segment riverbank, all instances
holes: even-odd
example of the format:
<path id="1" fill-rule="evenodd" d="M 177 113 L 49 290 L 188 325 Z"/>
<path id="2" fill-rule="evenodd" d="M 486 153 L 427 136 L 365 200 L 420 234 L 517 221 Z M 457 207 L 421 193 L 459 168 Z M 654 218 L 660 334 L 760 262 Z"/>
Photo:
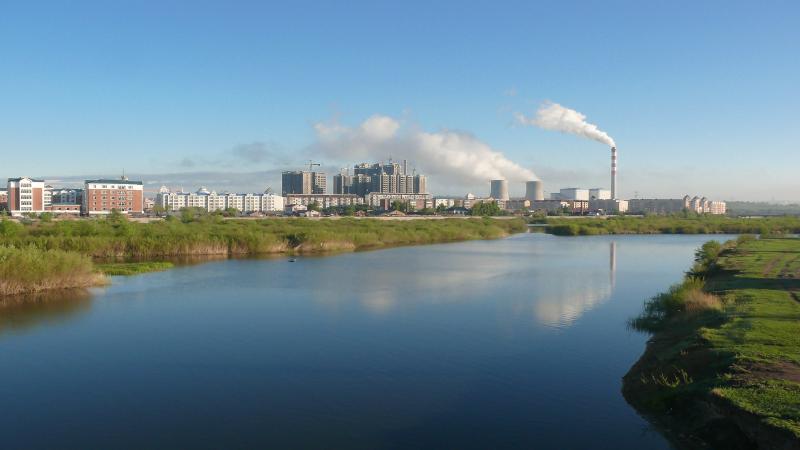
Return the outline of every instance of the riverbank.
<path id="1" fill-rule="evenodd" d="M 653 334 L 644 354 L 623 379 L 623 395 L 634 407 L 664 430 L 665 434 L 682 448 L 779 449 L 800 449 L 800 238 L 764 239 L 741 238 L 727 244 L 707 243 L 697 254 L 697 261 L 682 283 L 648 301 L 642 314 L 630 322 L 633 327 Z"/>
<path id="2" fill-rule="evenodd" d="M 707 215 L 653 215 L 655 216 L 633 217 L 620 216 L 597 218 L 552 218 L 540 219 L 539 222 L 545 224 L 545 231 L 550 234 L 565 236 L 616 234 L 758 234 L 763 235 L 800 233 L 800 217 L 735 218 Z"/>
<path id="3" fill-rule="evenodd" d="M 55 288 L 82 287 L 103 281 L 96 273 L 104 272 L 110 275 L 124 275 L 168 268 L 161 261 L 167 258 L 190 256 L 240 256 L 266 254 L 306 254 L 373 249 L 387 247 L 499 238 L 528 230 L 522 219 L 501 220 L 488 218 L 397 221 L 342 219 L 337 220 L 271 219 L 233 221 L 214 216 L 204 216 L 185 221 L 174 219 L 148 223 L 131 222 L 116 214 L 105 219 L 93 220 L 19 223 L 7 220 L 0 221 L 0 249 L 4 249 L 10 257 L 0 260 L 0 270 L 3 275 L 0 295 L 9 295 Z M 57 255 L 52 266 L 31 263 L 20 265 L 12 261 L 42 261 L 46 255 Z M 95 266 L 94 261 L 103 261 L 103 265 Z"/>

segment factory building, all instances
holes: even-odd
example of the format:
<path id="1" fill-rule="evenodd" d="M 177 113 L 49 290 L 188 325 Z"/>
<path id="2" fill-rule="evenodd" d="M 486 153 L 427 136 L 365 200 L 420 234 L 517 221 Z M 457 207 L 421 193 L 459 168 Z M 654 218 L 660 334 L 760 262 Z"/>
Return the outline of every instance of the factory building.
<path id="1" fill-rule="evenodd" d="M 284 171 L 282 174 L 282 195 L 285 196 L 289 194 L 325 194 L 327 190 L 327 181 L 325 172 L 305 171 Z"/>
<path id="2" fill-rule="evenodd" d="M 693 198 L 687 195 L 679 199 L 633 199 L 629 200 L 629 212 L 637 214 L 644 214 L 648 213 L 657 214 L 669 214 L 687 211 L 695 212 L 699 214 L 726 214 L 726 206 L 725 202 L 719 201 L 711 201 L 704 197 L 694 196 Z"/>
<path id="3" fill-rule="evenodd" d="M 589 201 L 589 210 L 599 212 L 601 211 L 606 214 L 623 214 L 627 212 L 629 208 L 629 202 L 626 200 L 616 200 L 608 198 L 606 199 L 593 199 Z"/>
<path id="4" fill-rule="evenodd" d="M 545 211 L 549 213 L 561 212 L 565 212 L 573 214 L 582 214 L 589 211 L 589 201 L 585 200 L 552 200 L 540 200 L 531 202 L 530 209 L 536 211 Z"/>
<path id="5" fill-rule="evenodd" d="M 612 199 L 612 195 L 610 190 L 599 188 L 589 189 L 589 200 L 607 200 Z"/>
<path id="6" fill-rule="evenodd" d="M 573 200 L 586 201 L 590 200 L 590 193 L 589 189 L 577 188 L 563 188 L 557 193 L 551 193 L 551 200 Z"/>

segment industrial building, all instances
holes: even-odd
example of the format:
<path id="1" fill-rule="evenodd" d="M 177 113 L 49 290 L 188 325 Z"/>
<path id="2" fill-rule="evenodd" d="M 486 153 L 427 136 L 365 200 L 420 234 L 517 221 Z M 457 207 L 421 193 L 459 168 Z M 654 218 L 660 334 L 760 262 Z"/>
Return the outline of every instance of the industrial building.
<path id="1" fill-rule="evenodd" d="M 608 198 L 606 199 L 591 199 L 589 202 L 589 210 L 595 212 L 602 212 L 605 214 L 623 214 L 629 211 L 629 202 L 626 200 L 617 200 Z"/>
<path id="2" fill-rule="evenodd" d="M 563 188 L 557 193 L 551 193 L 551 200 L 571 200 L 588 201 L 590 198 L 590 193 L 589 189 L 577 188 Z"/>
<path id="3" fill-rule="evenodd" d="M 693 198 L 687 195 L 679 199 L 633 199 L 629 200 L 629 212 L 639 214 L 644 214 L 648 213 L 657 214 L 668 214 L 686 211 L 695 212 L 699 214 L 726 214 L 726 204 L 722 201 L 711 201 L 704 197 L 694 196 Z"/>

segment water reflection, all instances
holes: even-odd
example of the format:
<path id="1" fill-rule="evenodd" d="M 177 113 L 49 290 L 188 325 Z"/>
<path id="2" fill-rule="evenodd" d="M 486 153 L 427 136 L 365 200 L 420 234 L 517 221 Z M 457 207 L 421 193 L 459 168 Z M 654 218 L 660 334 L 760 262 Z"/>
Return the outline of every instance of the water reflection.
<path id="1" fill-rule="evenodd" d="M 81 289 L 49 292 L 4 298 L 0 303 L 0 334 L 25 330 L 40 325 L 48 325 L 72 319 L 89 311 L 92 304 L 91 295 L 89 291 Z"/>
<path id="2" fill-rule="evenodd" d="M 609 253 L 608 274 L 594 270 L 573 272 L 565 276 L 553 277 L 546 282 L 538 284 L 533 294 L 536 299 L 533 307 L 536 320 L 542 324 L 550 327 L 561 328 L 568 327 L 587 311 L 598 306 L 611 298 L 615 286 L 616 270 L 616 242 L 612 240 L 609 244 Z"/>

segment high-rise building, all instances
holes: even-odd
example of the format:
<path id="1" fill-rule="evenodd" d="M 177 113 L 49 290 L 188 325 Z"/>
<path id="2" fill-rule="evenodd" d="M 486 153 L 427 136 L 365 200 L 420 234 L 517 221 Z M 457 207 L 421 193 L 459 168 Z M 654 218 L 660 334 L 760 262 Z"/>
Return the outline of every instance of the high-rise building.
<path id="1" fill-rule="evenodd" d="M 285 196 L 288 194 L 325 194 L 327 189 L 326 173 L 322 172 L 299 171 L 286 171 L 282 173 L 282 195 Z"/>
<path id="2" fill-rule="evenodd" d="M 407 161 L 402 164 L 392 162 L 388 163 L 377 163 L 373 164 L 361 163 L 354 166 L 353 176 L 346 172 L 334 176 L 334 194 L 353 194 L 364 196 L 371 193 L 390 194 L 418 194 L 427 192 L 426 179 L 424 175 L 412 175 L 407 173 Z"/>

